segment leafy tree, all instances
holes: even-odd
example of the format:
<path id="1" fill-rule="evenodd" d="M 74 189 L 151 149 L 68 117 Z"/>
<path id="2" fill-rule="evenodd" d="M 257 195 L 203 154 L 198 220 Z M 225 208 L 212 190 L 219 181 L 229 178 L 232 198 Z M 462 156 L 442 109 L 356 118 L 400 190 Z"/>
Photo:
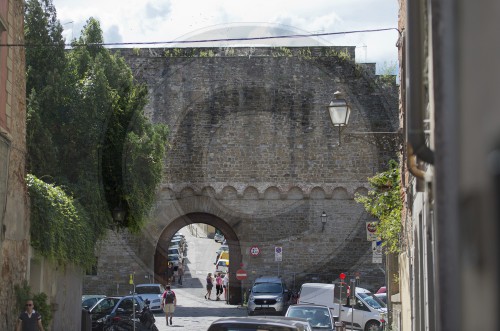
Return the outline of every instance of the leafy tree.
<path id="1" fill-rule="evenodd" d="M 400 172 L 398 163 L 392 159 L 389 163 L 389 170 L 379 173 L 372 177 L 368 178 L 371 188 L 367 195 L 356 194 L 355 200 L 364 205 L 366 211 L 379 220 L 377 227 L 377 233 L 383 241 L 383 245 L 387 247 L 388 251 L 392 253 L 396 253 L 400 251 L 401 219 L 402 204 L 400 188 Z"/>
<path id="2" fill-rule="evenodd" d="M 156 189 L 162 179 L 162 168 L 168 132 L 166 126 L 152 124 L 142 112 L 147 101 L 147 89 L 135 82 L 131 70 L 120 55 L 103 47 L 103 34 L 98 21 L 92 18 L 88 20 L 79 39 L 73 41 L 73 49 L 65 49 L 61 25 L 56 17 L 56 12 L 50 0 L 27 0 L 25 8 L 25 34 L 27 46 L 26 51 L 27 83 L 29 93 L 27 101 L 28 118 L 27 123 L 28 171 L 37 177 L 62 189 L 80 205 L 75 211 L 81 219 L 88 218 L 91 231 L 90 235 L 94 242 L 104 234 L 106 228 L 123 227 L 136 232 L 146 223 L 149 210 L 153 206 Z M 115 207 L 122 207 L 128 217 L 122 222 L 115 224 L 111 212 Z M 32 215 L 34 227 L 46 221 L 39 212 Z M 31 243 L 44 239 L 35 232 Z M 43 208 L 63 208 L 54 204 L 46 203 Z"/>

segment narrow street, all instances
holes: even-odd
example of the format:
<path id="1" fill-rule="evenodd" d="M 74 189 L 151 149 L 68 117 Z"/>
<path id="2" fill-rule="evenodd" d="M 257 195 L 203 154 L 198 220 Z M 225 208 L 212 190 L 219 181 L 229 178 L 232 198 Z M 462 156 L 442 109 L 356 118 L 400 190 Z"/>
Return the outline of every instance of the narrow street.
<path id="1" fill-rule="evenodd" d="M 196 231 L 197 225 L 193 225 L 194 235 L 191 234 L 187 226 L 181 230 L 187 241 L 187 245 L 185 265 L 185 274 L 182 287 L 175 283 L 172 288 L 176 294 L 178 304 L 175 312 L 172 326 L 167 326 L 164 314 L 156 314 L 156 324 L 159 330 L 168 330 L 172 328 L 176 328 L 188 331 L 202 331 L 207 329 L 212 322 L 220 317 L 231 316 L 247 316 L 245 308 L 233 305 L 228 305 L 223 301 L 205 300 L 204 295 L 206 294 L 205 283 L 205 278 L 209 272 L 214 273 L 214 263 L 217 249 L 221 245 L 213 240 L 202 236 L 202 231 L 198 230 L 198 235 L 201 237 L 196 237 Z M 215 286 L 212 291 L 212 299 L 215 299 Z"/>

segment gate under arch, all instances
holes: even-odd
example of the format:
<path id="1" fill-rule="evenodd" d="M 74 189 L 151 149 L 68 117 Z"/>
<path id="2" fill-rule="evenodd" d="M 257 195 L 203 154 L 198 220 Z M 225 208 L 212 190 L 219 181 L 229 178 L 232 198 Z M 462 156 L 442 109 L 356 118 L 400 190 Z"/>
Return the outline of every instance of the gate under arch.
<path id="1" fill-rule="evenodd" d="M 156 279 L 164 280 L 164 274 L 165 262 L 167 259 L 167 252 L 169 243 L 174 234 L 182 228 L 190 224 L 201 223 L 210 225 L 220 230 L 224 235 L 230 250 L 229 259 L 229 304 L 241 304 L 241 282 L 236 279 L 236 271 L 242 263 L 242 259 L 240 242 L 232 227 L 219 217 L 211 214 L 199 212 L 194 213 L 188 213 L 172 221 L 163 231 L 158 240 L 156 247 L 154 261 L 154 271 Z"/>

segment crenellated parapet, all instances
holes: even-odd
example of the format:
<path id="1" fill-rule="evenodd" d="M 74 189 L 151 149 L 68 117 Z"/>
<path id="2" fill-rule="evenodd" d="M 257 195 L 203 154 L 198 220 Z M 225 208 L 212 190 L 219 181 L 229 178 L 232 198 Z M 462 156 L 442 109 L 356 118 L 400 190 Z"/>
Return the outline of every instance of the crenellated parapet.
<path id="1" fill-rule="evenodd" d="M 160 188 L 159 197 L 160 200 L 171 200 L 180 199 L 193 196 L 204 196 L 213 198 L 217 200 L 301 200 L 305 199 L 318 200 L 330 199 L 335 200 L 346 200 L 353 199 L 356 193 L 366 194 L 369 186 L 365 183 L 349 184 L 338 186 L 323 186 L 319 184 L 310 183 L 297 185 L 280 185 L 268 183 L 263 183 L 250 185 L 243 183 L 234 183 L 230 186 L 225 183 L 212 183 L 212 185 L 197 185 L 193 183 L 175 184 L 165 184 Z"/>

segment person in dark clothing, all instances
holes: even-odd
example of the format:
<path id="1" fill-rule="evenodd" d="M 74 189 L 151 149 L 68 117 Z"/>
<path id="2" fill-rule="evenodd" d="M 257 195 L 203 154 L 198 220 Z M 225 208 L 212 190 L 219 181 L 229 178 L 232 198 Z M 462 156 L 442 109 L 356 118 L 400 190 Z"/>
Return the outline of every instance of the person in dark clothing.
<path id="1" fill-rule="evenodd" d="M 208 273 L 206 280 L 206 286 L 207 292 L 205 295 L 205 299 L 211 300 L 210 295 L 211 297 L 211 293 L 213 286 L 213 278 L 211 273 Z"/>
<path id="2" fill-rule="evenodd" d="M 182 281 L 184 273 L 184 269 L 183 264 L 179 264 L 179 266 L 177 270 L 178 278 L 178 284 L 182 286 Z"/>
<path id="3" fill-rule="evenodd" d="M 172 283 L 174 280 L 174 267 L 172 263 L 170 262 L 169 262 L 167 267 L 166 274 L 167 280 L 167 284 L 172 284 Z"/>
<path id="4" fill-rule="evenodd" d="M 19 316 L 16 331 L 45 331 L 42 324 L 41 315 L 37 312 L 34 309 L 33 301 L 31 299 L 26 301 L 26 311 L 22 312 Z"/>

